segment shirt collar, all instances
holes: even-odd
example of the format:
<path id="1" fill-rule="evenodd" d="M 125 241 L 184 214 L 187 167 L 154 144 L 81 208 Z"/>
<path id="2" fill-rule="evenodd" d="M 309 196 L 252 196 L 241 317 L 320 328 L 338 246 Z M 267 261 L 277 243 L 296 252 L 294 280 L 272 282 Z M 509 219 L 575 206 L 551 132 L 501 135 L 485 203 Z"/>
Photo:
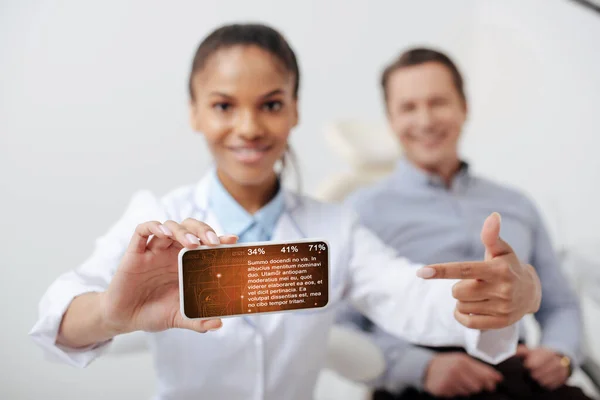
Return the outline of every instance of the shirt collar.
<path id="1" fill-rule="evenodd" d="M 427 172 L 415 166 L 404 157 L 402 157 L 397 163 L 393 176 L 395 181 L 403 185 L 437 187 L 445 189 L 445 185 L 440 176 Z M 466 161 L 461 161 L 461 165 L 459 171 L 453 178 L 450 190 L 454 191 L 457 190 L 459 191 L 467 187 L 470 178 L 469 165 Z"/>
<path id="2" fill-rule="evenodd" d="M 208 197 L 208 204 L 210 208 L 216 216 L 225 233 L 230 234 L 241 235 L 254 223 L 258 223 L 268 236 L 272 236 L 278 221 L 284 209 L 284 191 L 280 188 L 274 197 L 264 206 L 253 215 L 246 211 L 229 193 L 224 187 L 220 181 L 215 170 L 210 175 L 210 185 Z"/>

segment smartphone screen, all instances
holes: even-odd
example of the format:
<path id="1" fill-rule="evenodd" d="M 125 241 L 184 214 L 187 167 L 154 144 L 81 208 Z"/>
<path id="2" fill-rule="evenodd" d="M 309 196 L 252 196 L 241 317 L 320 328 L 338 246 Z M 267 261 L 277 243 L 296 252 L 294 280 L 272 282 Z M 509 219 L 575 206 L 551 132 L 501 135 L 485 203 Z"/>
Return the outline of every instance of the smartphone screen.
<path id="1" fill-rule="evenodd" d="M 248 315 L 325 307 L 328 303 L 329 285 L 329 244 L 322 240 L 308 240 L 291 242 L 268 242 L 247 244 L 225 245 L 214 247 L 205 246 L 193 250 L 183 249 L 179 256 L 179 273 L 181 312 L 186 318 L 209 318 Z"/>

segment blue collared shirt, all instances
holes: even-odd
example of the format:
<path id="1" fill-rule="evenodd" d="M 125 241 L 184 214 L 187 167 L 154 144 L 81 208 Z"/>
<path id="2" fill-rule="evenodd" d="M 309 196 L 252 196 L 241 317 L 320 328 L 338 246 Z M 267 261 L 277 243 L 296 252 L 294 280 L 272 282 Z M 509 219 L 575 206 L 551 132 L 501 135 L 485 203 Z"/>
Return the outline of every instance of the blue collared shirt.
<path id="1" fill-rule="evenodd" d="M 239 238 L 239 242 L 249 242 L 266 241 L 270 240 L 272 236 L 278 221 L 284 209 L 284 195 L 283 190 L 279 189 L 275 196 L 268 203 L 255 213 L 251 214 L 244 209 L 229 193 L 223 186 L 215 172 L 213 172 L 210 185 L 208 203 L 210 208 L 214 213 L 219 221 L 224 231 L 228 234 L 236 234 Z"/>
<path id="2" fill-rule="evenodd" d="M 472 175 L 469 171 L 468 164 L 464 163 L 448 188 L 438 176 L 431 175 L 417 168 L 403 158 L 390 176 L 371 187 L 356 192 L 347 200 L 359 214 L 362 223 L 378 235 L 386 244 L 413 261 L 427 264 L 456 261 L 483 260 L 485 250 L 480 238 L 482 224 L 488 215 L 497 210 L 502 216 L 501 236 L 511 245 L 521 260 L 534 266 L 542 282 L 542 300 L 540 308 L 535 316 L 542 329 L 541 344 L 569 356 L 576 365 L 581 359 L 581 316 L 577 299 L 560 270 L 558 260 L 542 220 L 535 206 L 523 195 L 516 191 Z M 433 353 L 377 331 L 374 335 L 388 358 L 388 372 L 382 383 L 390 390 L 408 385 L 421 388 L 425 371 Z M 344 312 L 339 318 L 343 323 L 352 320 L 365 328 L 362 322 L 357 322 L 358 315 Z"/>

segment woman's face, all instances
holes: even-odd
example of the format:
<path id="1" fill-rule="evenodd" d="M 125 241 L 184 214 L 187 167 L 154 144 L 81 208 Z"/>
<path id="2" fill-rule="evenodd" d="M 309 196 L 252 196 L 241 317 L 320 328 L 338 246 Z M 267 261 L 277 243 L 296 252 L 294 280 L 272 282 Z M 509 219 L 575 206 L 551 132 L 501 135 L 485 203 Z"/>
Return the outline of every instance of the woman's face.
<path id="1" fill-rule="evenodd" d="M 244 46 L 240 45 L 221 49 L 209 57 L 203 68 L 193 76 L 192 86 L 194 98 L 190 105 L 192 127 L 204 135 L 220 174 L 239 185 L 259 185 L 274 177 L 274 164 L 283 157 L 287 147 L 287 141 L 291 130 L 298 122 L 297 100 L 294 92 L 295 76 L 272 54 L 256 46 Z"/>

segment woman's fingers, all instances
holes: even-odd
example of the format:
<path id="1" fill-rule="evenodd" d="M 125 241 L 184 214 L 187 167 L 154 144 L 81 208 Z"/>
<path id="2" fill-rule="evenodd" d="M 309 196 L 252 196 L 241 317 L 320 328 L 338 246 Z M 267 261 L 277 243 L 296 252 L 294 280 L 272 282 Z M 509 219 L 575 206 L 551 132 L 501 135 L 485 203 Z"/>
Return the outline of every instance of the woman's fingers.
<path id="1" fill-rule="evenodd" d="M 143 253 L 146 249 L 148 243 L 148 239 L 153 235 L 157 238 L 170 241 L 173 236 L 173 233 L 171 229 L 157 221 L 150 221 L 138 225 L 135 230 L 128 247 L 129 252 Z"/>
<path id="2" fill-rule="evenodd" d="M 455 308 L 454 314 L 455 318 L 463 325 L 469 328 L 474 329 L 484 330 L 493 329 L 500 329 L 506 327 L 512 323 L 508 316 L 500 316 L 484 315 L 468 314 L 462 313 Z"/>
<path id="3" fill-rule="evenodd" d="M 130 242 L 128 250 L 135 252 L 144 252 L 147 247 L 151 249 L 164 249 L 170 247 L 175 242 L 184 247 L 190 248 L 194 248 L 202 244 L 206 245 L 233 244 L 237 243 L 238 237 L 234 235 L 229 235 L 217 236 L 213 229 L 208 225 L 200 221 L 194 219 L 188 218 L 180 224 L 174 221 L 169 220 L 162 224 L 157 221 L 150 221 L 138 225 Z"/>
<path id="4" fill-rule="evenodd" d="M 223 236 L 219 236 L 220 243 L 223 244 L 233 244 L 237 243 L 238 239 L 239 239 L 237 235 L 221 235 Z"/>
<path id="5" fill-rule="evenodd" d="M 486 300 L 491 296 L 488 292 L 489 284 L 484 281 L 472 279 L 468 279 L 462 280 L 453 285 L 452 291 L 452 295 L 455 299 L 463 301 L 479 301 Z"/>
<path id="6" fill-rule="evenodd" d="M 217 330 L 221 328 L 223 324 L 220 318 L 211 319 L 207 320 L 195 320 L 183 318 L 179 312 L 174 322 L 174 328 L 178 328 L 192 330 L 200 333 L 204 333 L 208 331 L 212 331 Z"/>
<path id="7" fill-rule="evenodd" d="M 202 244 L 209 245 L 218 245 L 222 243 L 219 238 L 213 229 L 207 224 L 203 222 L 196 220 L 192 218 L 187 218 L 180 224 L 186 229 L 198 238 L 199 238 Z"/>
<path id="8" fill-rule="evenodd" d="M 456 305 L 457 310 L 461 313 L 466 314 L 484 315 L 497 316 L 509 316 L 512 311 L 509 305 L 503 302 L 496 300 L 485 300 L 483 301 L 474 301 L 470 302 L 458 301 Z"/>
<path id="9" fill-rule="evenodd" d="M 173 238 L 184 247 L 189 248 L 194 248 L 200 245 L 201 241 L 197 235 L 182 224 L 178 224 L 177 222 L 169 220 L 164 223 L 165 226 L 173 232 Z"/>
<path id="10" fill-rule="evenodd" d="M 147 245 L 147 249 L 151 251 L 159 250 L 163 250 L 169 248 L 175 243 L 173 238 L 173 234 L 171 230 L 166 226 L 161 224 L 159 228 L 165 235 L 165 237 L 153 236 L 149 241 Z"/>

